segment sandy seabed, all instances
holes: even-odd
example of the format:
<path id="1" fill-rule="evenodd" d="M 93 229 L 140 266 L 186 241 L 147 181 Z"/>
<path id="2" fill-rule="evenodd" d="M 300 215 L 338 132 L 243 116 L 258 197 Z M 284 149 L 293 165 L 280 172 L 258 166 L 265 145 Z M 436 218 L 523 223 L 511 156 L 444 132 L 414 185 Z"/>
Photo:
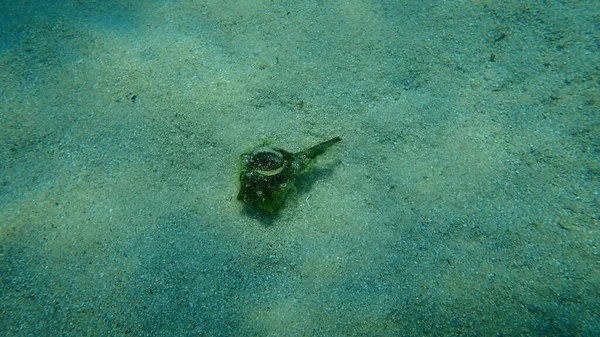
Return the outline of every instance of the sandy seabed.
<path id="1" fill-rule="evenodd" d="M 0 336 L 600 336 L 600 108 L 600 1 L 340 1 L 164 1 L 31 1 L 0 1 Z M 336 136 L 344 138 L 296 180 L 296 189 L 280 212 L 270 217 L 250 212 L 237 199 L 240 154 L 266 142 L 295 152 Z"/>

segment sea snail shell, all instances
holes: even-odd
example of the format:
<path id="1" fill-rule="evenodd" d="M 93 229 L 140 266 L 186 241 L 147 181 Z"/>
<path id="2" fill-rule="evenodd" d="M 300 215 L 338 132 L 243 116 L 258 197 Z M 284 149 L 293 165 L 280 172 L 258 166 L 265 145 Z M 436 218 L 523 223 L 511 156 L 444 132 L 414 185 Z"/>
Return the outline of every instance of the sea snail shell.
<path id="1" fill-rule="evenodd" d="M 248 205 L 256 208 L 261 211 L 271 214 L 282 208 L 286 197 L 293 188 L 293 181 L 296 175 L 304 170 L 310 162 L 332 145 L 340 141 L 339 136 L 318 145 L 297 153 L 291 153 L 282 149 L 263 146 L 241 155 L 242 169 L 240 176 L 240 189 L 237 198 Z"/>

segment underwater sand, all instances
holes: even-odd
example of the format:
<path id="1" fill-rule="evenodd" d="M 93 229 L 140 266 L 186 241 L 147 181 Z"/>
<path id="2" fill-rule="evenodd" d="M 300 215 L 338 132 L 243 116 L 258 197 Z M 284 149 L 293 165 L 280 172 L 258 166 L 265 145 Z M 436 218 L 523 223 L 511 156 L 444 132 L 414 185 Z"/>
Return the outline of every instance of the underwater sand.
<path id="1" fill-rule="evenodd" d="M 0 1 L 0 336 L 600 336 L 600 1 L 260 1 L 37 1 Z M 247 212 L 237 199 L 240 154 L 266 141 L 294 152 L 336 136 L 343 137 L 297 183 L 297 191 L 278 215 L 266 218 Z"/>

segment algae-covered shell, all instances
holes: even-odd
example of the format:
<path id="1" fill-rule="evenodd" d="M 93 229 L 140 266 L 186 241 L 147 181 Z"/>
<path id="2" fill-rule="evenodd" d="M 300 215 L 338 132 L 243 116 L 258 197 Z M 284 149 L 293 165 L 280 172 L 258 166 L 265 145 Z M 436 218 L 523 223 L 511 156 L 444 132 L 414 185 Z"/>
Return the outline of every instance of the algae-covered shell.
<path id="1" fill-rule="evenodd" d="M 263 146 L 257 148 L 250 152 L 241 155 L 242 169 L 240 176 L 240 188 L 237 199 L 266 213 L 273 213 L 283 207 L 285 199 L 294 186 L 293 181 L 296 175 L 304 170 L 310 162 L 332 145 L 340 141 L 341 137 L 336 137 L 331 140 L 297 153 L 291 153 L 282 149 Z"/>

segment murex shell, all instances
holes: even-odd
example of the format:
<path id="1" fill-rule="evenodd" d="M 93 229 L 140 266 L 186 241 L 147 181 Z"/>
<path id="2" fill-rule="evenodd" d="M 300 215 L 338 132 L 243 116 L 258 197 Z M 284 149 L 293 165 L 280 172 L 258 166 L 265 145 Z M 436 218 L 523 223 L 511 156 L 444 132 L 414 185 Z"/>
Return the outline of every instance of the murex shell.
<path id="1" fill-rule="evenodd" d="M 257 148 L 250 152 L 241 155 L 242 169 L 240 176 L 240 188 L 237 199 L 265 213 L 271 214 L 282 208 L 285 200 L 293 186 L 295 177 L 304 170 L 318 156 L 322 154 L 332 145 L 342 140 L 340 137 L 336 137 L 303 151 L 296 153 L 292 153 L 282 149 L 263 146 Z"/>

